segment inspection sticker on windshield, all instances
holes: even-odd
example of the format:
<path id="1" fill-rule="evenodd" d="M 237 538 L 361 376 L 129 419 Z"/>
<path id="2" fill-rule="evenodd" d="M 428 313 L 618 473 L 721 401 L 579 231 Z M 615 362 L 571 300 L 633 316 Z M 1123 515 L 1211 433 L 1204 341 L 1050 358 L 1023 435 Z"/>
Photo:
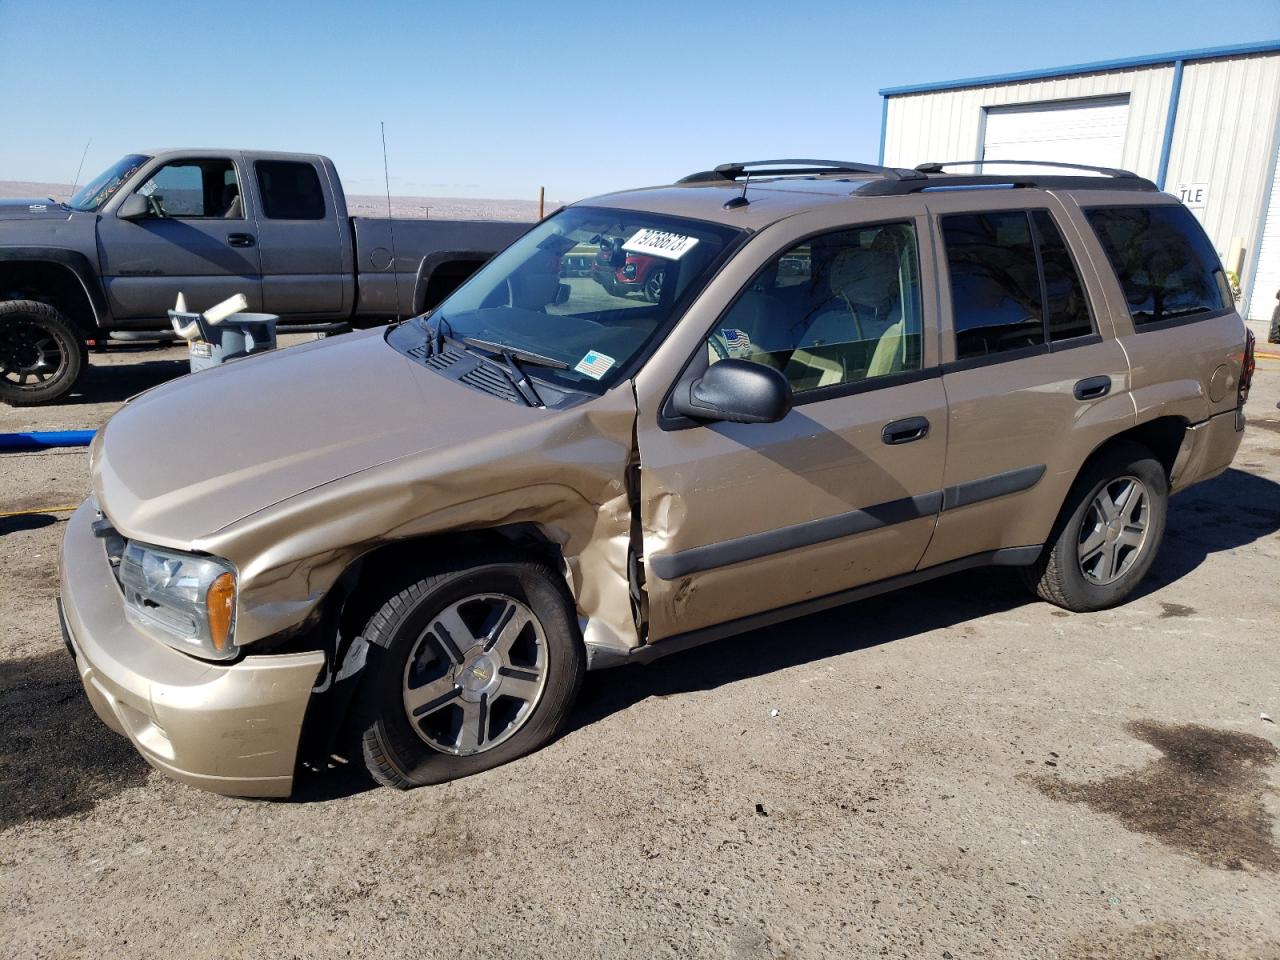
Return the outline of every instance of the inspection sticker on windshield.
<path id="1" fill-rule="evenodd" d="M 634 253 L 651 255 L 666 259 L 678 260 L 697 244 L 697 238 L 660 230 L 646 228 L 639 231 L 623 244 L 623 250 Z"/>
<path id="2" fill-rule="evenodd" d="M 598 381 L 615 363 L 615 359 L 596 351 L 592 350 L 587 352 L 573 369 Z"/>

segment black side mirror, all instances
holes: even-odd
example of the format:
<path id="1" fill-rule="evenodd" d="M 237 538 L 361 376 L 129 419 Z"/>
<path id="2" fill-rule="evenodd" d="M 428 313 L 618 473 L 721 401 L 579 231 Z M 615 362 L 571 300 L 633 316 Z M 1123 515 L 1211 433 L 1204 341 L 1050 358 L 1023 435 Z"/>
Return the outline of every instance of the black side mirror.
<path id="1" fill-rule="evenodd" d="M 721 360 L 711 365 L 703 376 L 689 384 L 679 386 L 671 400 L 676 413 L 698 420 L 756 423 L 776 422 L 784 418 L 792 407 L 792 394 L 789 382 L 781 372 L 771 367 L 745 360 L 732 358 Z"/>
<path id="2" fill-rule="evenodd" d="M 615 268 L 620 268 L 624 266 L 626 262 L 627 253 L 623 248 L 625 241 L 623 238 L 614 238 L 611 242 L 611 256 L 610 258 L 611 266 Z"/>
<path id="3" fill-rule="evenodd" d="M 134 221 L 151 217 L 152 213 L 148 202 L 148 198 L 138 193 L 133 193 L 124 200 L 118 209 L 117 216 L 121 219 Z"/>

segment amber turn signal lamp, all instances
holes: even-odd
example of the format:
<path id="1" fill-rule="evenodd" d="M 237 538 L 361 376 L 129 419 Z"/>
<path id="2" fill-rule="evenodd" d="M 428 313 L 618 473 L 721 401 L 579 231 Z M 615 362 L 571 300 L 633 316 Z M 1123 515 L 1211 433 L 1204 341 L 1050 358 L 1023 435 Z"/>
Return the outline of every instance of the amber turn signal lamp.
<path id="1" fill-rule="evenodd" d="M 227 572 L 218 576 L 209 587 L 206 597 L 206 603 L 211 643 L 216 651 L 224 653 L 229 649 L 231 626 L 235 604 L 235 579 L 233 574 Z"/>

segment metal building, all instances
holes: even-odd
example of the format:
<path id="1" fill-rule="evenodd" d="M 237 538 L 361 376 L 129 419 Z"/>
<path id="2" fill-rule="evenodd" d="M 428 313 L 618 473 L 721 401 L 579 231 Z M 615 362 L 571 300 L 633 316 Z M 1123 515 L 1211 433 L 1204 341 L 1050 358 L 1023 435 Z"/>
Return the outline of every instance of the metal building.
<path id="1" fill-rule="evenodd" d="M 1084 163 L 1130 169 L 1181 197 L 1201 221 L 1227 267 L 1240 278 L 1243 311 L 1252 319 L 1269 319 L 1280 284 L 1280 41 L 1186 51 L 1028 72 L 882 89 L 881 163 L 909 167 L 925 161 L 1023 159 Z"/>

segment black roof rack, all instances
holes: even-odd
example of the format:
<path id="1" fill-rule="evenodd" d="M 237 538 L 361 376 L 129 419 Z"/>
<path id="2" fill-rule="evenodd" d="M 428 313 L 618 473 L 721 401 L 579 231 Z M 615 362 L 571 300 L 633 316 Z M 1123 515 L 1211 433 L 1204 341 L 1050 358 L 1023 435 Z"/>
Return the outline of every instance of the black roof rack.
<path id="1" fill-rule="evenodd" d="M 986 164 L 997 164 L 1023 166 L 1049 167 L 1074 170 L 1089 171 L 1115 178 L 1130 179 L 1141 179 L 1131 171 L 1115 168 L 1074 163 L 1037 160 L 966 160 L 923 163 L 914 167 L 916 171 L 927 174 L 945 173 L 945 167 L 958 166 L 982 166 Z"/>
<path id="2" fill-rule="evenodd" d="M 929 190 L 937 190 L 994 187 L 1091 190 L 1118 190 L 1160 192 L 1155 183 L 1130 171 L 1115 168 L 1051 161 L 1025 160 L 963 160 L 919 164 L 915 169 L 924 179 L 899 181 L 878 180 L 862 185 L 853 193 L 864 196 L 898 195 Z M 1013 174 L 948 174 L 944 168 L 956 166 L 982 166 L 986 164 L 1058 168 L 1070 171 L 1085 171 L 1103 176 L 1062 175 L 1037 173 Z"/>
<path id="3" fill-rule="evenodd" d="M 677 183 L 717 182 L 733 182 L 755 168 L 778 168 L 760 171 L 762 176 L 809 176 L 838 173 L 872 174 L 895 182 L 899 181 L 926 180 L 924 172 L 910 169 L 889 167 L 858 162 L 806 159 L 780 159 L 726 163 L 718 165 L 714 170 L 697 172 L 681 178 Z"/>

